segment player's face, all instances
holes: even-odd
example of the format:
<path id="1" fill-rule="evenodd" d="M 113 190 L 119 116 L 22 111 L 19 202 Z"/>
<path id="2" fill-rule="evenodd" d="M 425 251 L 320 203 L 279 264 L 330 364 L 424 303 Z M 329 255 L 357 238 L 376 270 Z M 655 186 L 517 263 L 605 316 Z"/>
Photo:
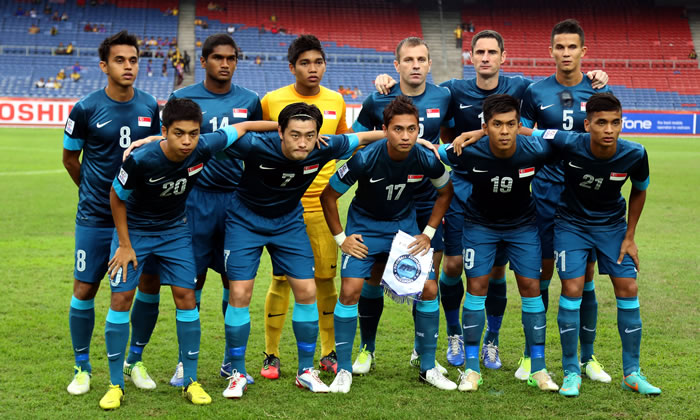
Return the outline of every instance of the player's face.
<path id="1" fill-rule="evenodd" d="M 501 66 L 506 61 L 506 53 L 499 48 L 498 41 L 493 38 L 481 38 L 476 43 L 472 51 L 471 58 L 473 64 L 476 71 L 480 76 L 488 78 L 498 74 Z"/>
<path id="2" fill-rule="evenodd" d="M 108 77 L 108 79 L 120 86 L 125 87 L 132 86 L 139 71 L 138 55 L 135 47 L 127 45 L 113 45 L 110 49 L 109 57 L 107 62 L 100 61 L 100 68 Z"/>
<path id="3" fill-rule="evenodd" d="M 315 120 L 306 120 L 290 119 L 286 129 L 282 132 L 281 127 L 277 129 L 282 140 L 282 151 L 285 156 L 292 160 L 302 160 L 306 158 L 316 145 L 318 132 Z"/>
<path id="4" fill-rule="evenodd" d="M 200 57 L 201 66 L 206 70 L 206 77 L 222 82 L 230 81 L 236 69 L 237 63 L 236 52 L 233 46 L 229 45 L 219 45 L 214 47 L 213 52 L 205 59 L 204 57 Z"/>
<path id="5" fill-rule="evenodd" d="M 166 126 L 162 126 L 162 133 L 165 138 L 166 136 L 167 146 L 171 156 L 174 156 L 176 161 L 184 160 L 197 147 L 200 131 L 200 124 L 196 121 L 181 120 L 173 122 L 166 130 Z"/>
<path id="6" fill-rule="evenodd" d="M 582 57 L 586 54 L 587 47 L 581 45 L 581 40 L 579 34 L 559 34 L 554 36 L 553 45 L 549 47 L 550 54 L 555 60 L 558 71 L 569 72 L 580 71 L 581 61 Z"/>
<path id="7" fill-rule="evenodd" d="M 489 137 L 491 151 L 503 153 L 516 150 L 516 139 L 518 131 L 522 124 L 519 121 L 516 110 L 512 111 L 493 115 L 483 127 Z"/>
<path id="8" fill-rule="evenodd" d="M 310 50 L 301 54 L 294 65 L 290 64 L 290 70 L 296 79 L 296 83 L 301 85 L 309 89 L 314 89 L 319 86 L 326 70 L 326 63 L 320 51 L 316 50 Z"/>
<path id="9" fill-rule="evenodd" d="M 418 138 L 419 130 L 418 120 L 414 114 L 400 114 L 394 116 L 389 123 L 389 126 L 383 126 L 384 132 L 388 140 L 388 146 L 389 150 L 401 154 L 405 154 L 409 152 L 415 144 Z"/>
<path id="10" fill-rule="evenodd" d="M 424 84 L 431 67 L 431 60 L 428 58 L 429 54 L 427 47 L 424 45 L 411 46 L 403 46 L 399 52 L 399 60 L 394 62 L 395 69 L 399 73 L 401 82 L 413 86 L 419 86 Z"/>
<path id="11" fill-rule="evenodd" d="M 591 141 L 592 144 L 602 148 L 613 147 L 615 146 L 620 133 L 622 129 L 622 115 L 621 111 L 602 111 L 593 113 L 591 119 L 584 120 L 584 126 L 586 131 L 590 133 Z"/>

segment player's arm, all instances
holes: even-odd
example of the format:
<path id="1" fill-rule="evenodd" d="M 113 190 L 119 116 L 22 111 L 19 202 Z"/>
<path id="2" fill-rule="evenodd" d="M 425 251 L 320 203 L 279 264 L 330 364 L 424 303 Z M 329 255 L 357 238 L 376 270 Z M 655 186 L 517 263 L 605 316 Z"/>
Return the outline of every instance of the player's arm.
<path id="1" fill-rule="evenodd" d="M 629 254 L 639 272 L 639 268 L 638 249 L 634 239 L 636 228 L 644 206 L 646 198 L 646 190 L 649 184 L 649 177 L 648 158 L 645 150 L 644 155 L 638 168 L 630 177 L 632 184 L 628 201 L 628 211 L 627 230 L 621 246 L 620 254 L 617 263 L 621 263 L 625 254 Z"/>
<path id="2" fill-rule="evenodd" d="M 71 111 L 66 123 L 64 130 L 62 162 L 67 171 L 74 183 L 78 186 L 80 185 L 80 176 L 81 164 L 80 157 L 85 141 L 83 140 L 87 135 L 85 128 L 87 126 L 85 113 L 81 102 L 78 102 Z"/>
<path id="3" fill-rule="evenodd" d="M 530 84 L 523 94 L 520 113 L 520 121 L 522 125 L 519 129 L 518 133 L 522 135 L 531 136 L 533 135 L 533 129 L 535 128 L 537 119 L 537 106 L 532 96 L 532 94 L 534 84 Z"/>
<path id="4" fill-rule="evenodd" d="M 127 222 L 127 211 L 125 201 L 132 191 L 123 188 L 122 182 L 126 184 L 126 179 L 122 174 L 124 170 L 121 169 L 120 174 L 114 181 L 110 191 L 110 206 L 117 233 L 119 243 L 118 247 L 108 265 L 108 272 L 110 279 L 113 279 L 121 268 L 122 280 L 126 283 L 128 264 L 131 262 L 136 269 L 138 262 L 130 241 Z"/>
<path id="5" fill-rule="evenodd" d="M 278 125 L 277 121 L 262 121 L 246 121 L 234 124 L 230 126 L 223 128 L 225 132 L 231 126 L 238 134 L 238 139 L 244 135 L 248 132 L 257 132 L 278 131 Z"/>
<path id="6" fill-rule="evenodd" d="M 452 145 L 455 152 L 458 156 L 462 154 L 462 149 L 474 143 L 486 135 L 485 129 L 480 129 L 462 133 L 458 136 L 452 141 Z"/>
<path id="7" fill-rule="evenodd" d="M 355 133 L 351 134 L 357 137 L 359 141 L 358 144 L 360 146 L 365 146 L 375 141 L 377 141 L 385 137 L 383 130 L 372 130 L 374 131 L 368 131 Z"/>
<path id="8" fill-rule="evenodd" d="M 375 80 L 375 87 L 378 92 L 384 95 L 388 94 L 393 86 L 397 84 L 397 81 L 387 74 L 379 74 Z"/>
<path id="9" fill-rule="evenodd" d="M 74 183 L 78 186 L 80 185 L 80 172 L 81 166 L 80 157 L 82 150 L 71 150 L 64 148 L 62 156 L 62 161 L 64 166 Z"/>
<path id="10" fill-rule="evenodd" d="M 453 186 L 447 171 L 444 171 L 443 175 L 436 179 L 431 179 L 431 181 L 436 188 L 438 196 L 434 204 L 431 215 L 426 226 L 421 234 L 415 236 L 415 241 L 407 246 L 413 256 L 419 254 L 423 255 L 427 253 L 431 245 L 431 241 L 449 206 L 454 194 Z"/>
<path id="11" fill-rule="evenodd" d="M 349 187 L 346 183 L 341 182 L 335 173 L 329 183 L 324 189 L 320 197 L 321 204 L 326 222 L 336 242 L 343 252 L 356 258 L 362 259 L 366 257 L 368 253 L 368 248 L 363 242 L 362 236 L 358 234 L 354 234 L 346 236 L 340 220 L 337 201 Z M 336 188 L 340 189 L 342 192 L 337 191 Z"/>

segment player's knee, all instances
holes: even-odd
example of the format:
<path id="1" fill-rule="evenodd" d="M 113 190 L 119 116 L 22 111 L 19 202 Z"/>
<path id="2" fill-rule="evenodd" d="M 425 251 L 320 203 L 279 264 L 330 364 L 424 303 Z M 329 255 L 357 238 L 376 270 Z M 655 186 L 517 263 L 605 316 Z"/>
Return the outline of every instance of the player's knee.
<path id="1" fill-rule="evenodd" d="M 637 282 L 633 279 L 619 279 L 614 279 L 613 285 L 614 283 L 615 295 L 618 297 L 633 297 L 637 296 L 638 290 Z"/>
<path id="2" fill-rule="evenodd" d="M 314 279 L 294 279 L 287 277 L 293 292 L 296 303 L 308 304 L 313 303 L 316 299 L 316 285 Z"/>
<path id="3" fill-rule="evenodd" d="M 195 293 L 194 289 L 190 289 L 181 287 L 177 287 L 173 286 L 172 289 L 173 298 L 177 309 L 181 309 L 188 310 L 196 308 L 196 302 Z"/>
<path id="4" fill-rule="evenodd" d="M 427 280 L 424 287 L 422 294 L 422 300 L 426 301 L 436 299 L 437 295 L 438 288 L 436 280 Z"/>
<path id="5" fill-rule="evenodd" d="M 122 312 L 130 310 L 133 299 L 135 293 L 135 290 L 123 292 L 112 292 L 111 297 L 110 307 L 112 310 Z"/>
<path id="6" fill-rule="evenodd" d="M 445 274 L 451 277 L 457 277 L 462 275 L 463 264 L 461 256 L 445 256 L 443 263 L 443 270 Z"/>
<path id="7" fill-rule="evenodd" d="M 73 294 L 77 299 L 84 300 L 89 300 L 94 299 L 99 288 L 100 282 L 90 283 L 85 282 L 75 279 L 74 284 Z"/>
<path id="8" fill-rule="evenodd" d="M 477 296 L 486 296 L 488 290 L 489 280 L 488 282 L 489 275 L 484 276 L 468 278 L 467 283 L 467 292 L 472 295 Z"/>
<path id="9" fill-rule="evenodd" d="M 506 269 L 505 266 L 494 266 L 492 269 L 491 274 L 491 278 L 500 279 L 504 277 L 505 277 L 505 273 Z"/>
<path id="10" fill-rule="evenodd" d="M 582 296 L 583 290 L 583 277 L 579 277 L 581 278 L 567 279 L 561 281 L 562 285 L 561 294 L 570 297 L 578 297 Z"/>
<path id="11" fill-rule="evenodd" d="M 139 279 L 139 283 L 138 287 L 140 291 L 150 294 L 158 294 L 160 289 L 160 278 L 158 274 L 150 274 L 142 273 Z"/>

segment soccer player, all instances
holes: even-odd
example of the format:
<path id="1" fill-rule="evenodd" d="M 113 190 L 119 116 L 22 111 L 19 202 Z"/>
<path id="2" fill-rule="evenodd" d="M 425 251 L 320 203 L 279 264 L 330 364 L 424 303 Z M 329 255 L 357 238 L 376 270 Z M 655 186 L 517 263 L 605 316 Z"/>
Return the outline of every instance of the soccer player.
<path id="1" fill-rule="evenodd" d="M 541 253 L 535 218 L 535 206 L 530 193 L 530 182 L 535 174 L 552 156 L 550 145 L 540 138 L 518 135 L 520 101 L 510 95 L 491 95 L 483 101 L 484 130 L 488 134 L 458 156 L 452 147 L 444 145 L 440 148 L 440 155 L 445 163 L 467 172 L 467 180 L 472 184 L 472 192 L 466 203 L 462 243 L 465 272 L 467 277 L 467 291 L 462 313 L 466 361 L 466 369 L 460 377 L 459 391 L 476 391 L 482 382 L 479 364 L 479 346 L 486 319 L 484 313 L 489 277 L 498 249 L 502 248 L 514 271 L 522 301 L 522 320 L 524 331 L 529 343 L 533 373 L 529 375 L 528 383 L 545 391 L 555 391 L 559 388 L 551 379 L 546 369 L 544 355 L 546 331 L 546 318 L 539 288 L 539 278 Z"/>
<path id="2" fill-rule="evenodd" d="M 328 225 L 343 253 L 341 274 L 342 280 L 340 298 L 335 308 L 335 338 L 338 355 L 338 372 L 330 388 L 331 392 L 349 393 L 354 368 L 350 363 L 358 316 L 358 303 L 365 279 L 374 283 L 374 287 L 379 287 L 379 280 L 370 275 L 374 272 L 383 272 L 394 235 L 400 230 L 414 236 L 416 240 L 408 246 L 413 255 L 427 252 L 452 197 L 452 186 L 444 166 L 428 148 L 414 147 L 419 135 L 419 111 L 406 96 L 399 96 L 383 109 L 385 140 L 376 142 L 360 151 L 333 176 L 320 197 Z M 422 356 L 419 379 L 440 389 L 453 390 L 457 387 L 455 383 L 445 378 L 436 366 L 435 355 L 439 325 L 439 305 L 437 299 L 437 286 L 433 275 L 426 281 L 420 301 L 416 303 L 415 335 L 419 352 Z M 430 216 L 421 234 L 416 220 L 415 197 L 422 188 L 422 181 L 428 177 L 438 193 Z M 342 227 L 337 206 L 337 199 L 355 184 L 359 184 L 348 212 L 347 237 Z M 369 361 L 375 360 L 372 354 Z"/>
<path id="3" fill-rule="evenodd" d="M 245 356 L 250 329 L 249 306 L 262 250 L 265 246 L 271 257 L 273 267 L 286 276 L 295 298 L 292 325 L 297 342 L 298 362 L 296 385 L 314 392 L 328 392 L 328 387 L 318 378 L 318 371 L 312 367 L 319 327 L 319 317 L 316 299 L 316 284 L 314 280 L 314 257 L 303 218 L 302 196 L 328 162 L 348 157 L 357 146 L 382 137 L 382 131 L 330 136 L 327 146 L 316 149 L 315 145 L 324 119 L 321 112 L 316 106 L 298 102 L 287 106 L 280 112 L 278 133 L 254 134 L 243 137 L 225 151 L 228 156 L 243 160 L 245 169 L 227 210 L 226 231 L 224 246 L 226 273 L 229 283 L 230 297 L 225 319 L 227 353 L 231 360 L 232 373 L 223 395 L 228 398 L 240 398 L 247 387 Z"/>
<path id="4" fill-rule="evenodd" d="M 533 128 L 536 123 L 538 129 L 557 129 L 569 131 L 583 132 L 586 115 L 586 104 L 589 97 L 597 92 L 609 92 L 608 86 L 597 90 L 593 88 L 591 81 L 581 73 L 581 60 L 585 56 L 587 48 L 584 44 L 584 32 L 578 22 L 570 18 L 558 23 L 552 28 L 550 52 L 556 63 L 556 74 L 530 85 L 524 93 L 522 105 L 522 122 L 525 127 Z M 536 205 L 538 227 L 542 246 L 542 272 L 540 278 L 540 287 L 546 310 L 548 306 L 548 288 L 553 274 L 554 264 L 553 238 L 554 234 L 554 216 L 564 185 L 563 167 L 560 161 L 553 165 L 547 165 L 537 174 L 532 183 L 532 190 Z M 581 359 L 587 376 L 592 380 L 608 383 L 611 379 L 594 355 L 594 341 L 596 336 L 598 303 L 596 299 L 593 279 L 595 255 L 591 254 L 588 266 L 581 305 L 580 333 Z"/>
<path id="5" fill-rule="evenodd" d="M 206 164 L 187 202 L 189 224 L 192 229 L 193 245 L 198 280 L 195 292 L 198 307 L 208 268 L 212 269 L 221 275 L 223 285 L 222 310 L 224 317 L 229 299 L 228 281 L 223 260 L 223 246 L 226 208 L 232 192 L 236 189 L 243 169 L 241 162 L 235 159 L 213 159 Z M 204 81 L 178 90 L 172 93 L 171 97 L 192 99 L 201 107 L 203 119 L 201 129 L 201 134 L 209 133 L 232 124 L 248 120 L 253 121 L 262 120 L 262 111 L 259 98 L 256 93 L 232 83 L 232 77 L 236 69 L 238 57 L 238 48 L 234 40 L 228 34 L 222 33 L 209 36 L 204 42 L 200 62 L 206 72 Z M 170 382 L 172 386 L 182 386 L 183 378 L 182 364 L 180 362 Z M 229 377 L 231 373 L 229 361 L 225 358 L 220 369 L 221 376 Z"/>
<path id="6" fill-rule="evenodd" d="M 325 54 L 319 40 L 314 35 L 301 35 L 290 44 L 288 51 L 289 68 L 295 79 L 295 83 L 267 93 L 262 99 L 263 119 L 268 120 L 277 120 L 281 110 L 291 103 L 300 102 L 316 105 L 323 113 L 323 123 L 319 132 L 324 135 L 340 134 L 349 132 L 345 118 L 345 103 L 341 95 L 320 85 L 326 69 Z M 337 364 L 335 352 L 333 328 L 333 313 L 337 297 L 334 281 L 337 262 L 337 247 L 324 220 L 319 199 L 321 193 L 335 169 L 335 162 L 330 161 L 322 168 L 302 199 L 304 210 L 304 218 L 315 259 L 315 279 L 318 296 L 318 309 L 322 356 L 320 362 L 320 369 L 335 372 Z M 285 277 L 278 272 L 273 265 L 273 277 L 267 295 L 265 305 L 265 338 L 266 354 L 261 371 L 262 376 L 271 379 L 279 378 L 280 360 L 279 342 L 289 305 L 290 286 Z"/>
<path id="7" fill-rule="evenodd" d="M 650 384 L 641 372 L 639 363 L 642 328 L 636 280 L 639 264 L 638 252 L 634 237 L 645 201 L 649 178 L 648 156 L 644 147 L 637 143 L 618 138 L 622 128 L 622 109 L 619 100 L 610 93 L 599 93 L 591 96 L 586 103 L 585 133 L 580 134 L 547 129 L 543 134 L 559 151 L 563 162 L 565 188 L 556 211 L 554 239 L 555 261 L 562 284 L 562 292 L 559 304 L 558 321 L 562 347 L 562 360 L 565 376 L 560 394 L 573 397 L 580 395 L 581 373 L 577 351 L 578 337 L 581 318 L 579 313 L 585 288 L 584 280 L 588 255 L 595 250 L 597 255 L 600 274 L 608 274 L 612 281 L 617 302 L 618 331 L 622 342 L 622 357 L 624 376 L 621 385 L 623 389 L 650 395 L 660 394 L 662 390 Z M 621 194 L 621 189 L 628 177 L 632 184 L 629 197 L 629 207 L 626 221 L 625 214 L 627 204 Z M 540 130 L 534 135 L 543 135 Z"/>
<path id="8" fill-rule="evenodd" d="M 202 115 L 200 107 L 192 100 L 175 98 L 168 101 L 163 110 L 163 141 L 146 144 L 131 154 L 124 162 L 112 184 L 110 203 L 116 229 L 111 245 L 112 255 L 108 268 L 112 290 L 110 307 L 105 328 L 105 338 L 110 371 L 110 388 L 100 402 L 102 409 L 114 409 L 119 407 L 124 398 L 124 385 L 122 369 L 129 328 L 129 312 L 143 264 L 147 258 L 158 265 L 161 283 L 170 285 L 177 310 L 176 316 L 179 353 L 183 366 L 185 381 L 182 394 L 196 405 L 209 404 L 212 400 L 197 381 L 197 367 L 201 330 L 195 296 L 196 274 L 192 246 L 192 237 L 186 214 L 186 200 L 204 165 L 215 153 L 230 145 L 248 130 L 271 130 L 276 124 L 268 122 L 245 122 L 205 135 L 199 136 Z"/>
<path id="9" fill-rule="evenodd" d="M 438 146 L 440 139 L 440 126 L 445 120 L 451 95 L 450 90 L 425 82 L 432 64 L 428 46 L 422 38 L 410 37 L 403 40 L 397 45 L 394 66 L 399 75 L 399 83 L 391 88 L 388 94 L 384 95 L 374 91 L 364 102 L 358 118 L 352 127 L 354 132 L 366 131 L 370 129 L 381 129 L 385 123 L 383 112 L 386 106 L 402 94 L 411 100 L 419 112 L 418 136 Z M 363 285 L 358 305 L 358 310 L 360 314 L 361 350 L 353 367 L 354 373 L 367 373 L 372 365 L 377 327 L 383 310 L 383 294 L 381 286 L 368 283 Z M 414 200 L 418 222 L 418 229 L 423 230 L 431 216 L 437 195 L 436 191 L 426 177 L 414 189 Z M 442 223 L 439 223 L 430 245 L 434 249 L 433 262 L 435 270 L 439 270 L 444 245 L 442 235 Z M 420 368 L 420 357 L 415 345 L 410 363 Z M 437 367 L 447 374 L 446 370 L 436 362 Z"/>
<path id="10" fill-rule="evenodd" d="M 72 179 L 79 188 L 79 199 L 76 220 L 74 285 L 69 314 L 69 323 L 75 359 L 74 378 L 67 388 L 70 394 L 79 395 L 89 392 L 92 367 L 88 358 L 94 324 L 94 299 L 102 279 L 106 273 L 114 224 L 109 205 L 109 187 L 121 164 L 123 150 L 129 146 L 131 141 L 160 133 L 160 123 L 157 101 L 150 95 L 132 86 L 139 70 L 138 61 L 139 51 L 136 37 L 123 31 L 104 39 L 99 48 L 100 68 L 107 76 L 107 86 L 88 95 L 79 101 L 72 110 L 66 122 L 63 145 L 63 163 Z M 136 385 L 142 388 L 156 388 L 143 364 L 135 364 L 129 372 Z"/>

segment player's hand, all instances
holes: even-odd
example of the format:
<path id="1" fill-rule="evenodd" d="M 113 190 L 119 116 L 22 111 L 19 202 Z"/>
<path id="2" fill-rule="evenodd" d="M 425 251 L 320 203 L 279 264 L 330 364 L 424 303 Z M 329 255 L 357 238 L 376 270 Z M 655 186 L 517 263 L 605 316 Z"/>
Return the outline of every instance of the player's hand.
<path id="1" fill-rule="evenodd" d="M 135 269 L 139 265 L 135 253 L 132 247 L 127 247 L 119 246 L 115 252 L 113 258 L 109 261 L 108 268 L 108 273 L 111 281 L 121 269 L 122 281 L 126 283 L 127 277 L 127 270 L 130 261 Z"/>
<path id="2" fill-rule="evenodd" d="M 329 139 L 329 136 L 325 135 L 319 135 L 317 139 L 317 145 L 318 149 L 321 149 L 322 146 L 328 146 L 327 140 Z"/>
<path id="3" fill-rule="evenodd" d="M 600 89 L 606 86 L 608 82 L 609 78 L 608 74 L 602 70 L 594 70 L 587 72 L 587 76 L 592 82 L 592 87 L 595 89 Z"/>
<path id="4" fill-rule="evenodd" d="M 457 156 L 461 155 L 463 148 L 473 144 L 481 138 L 486 135 L 483 129 L 479 129 L 468 132 L 464 132 L 454 139 L 452 143 L 452 146 Z"/>
<path id="5" fill-rule="evenodd" d="M 132 142 L 128 148 L 123 152 L 123 162 L 128 157 L 132 150 L 150 142 L 158 140 L 162 140 L 166 138 L 161 135 L 154 135 Z"/>
<path id="6" fill-rule="evenodd" d="M 417 138 L 417 143 L 433 151 L 434 154 L 439 161 L 440 158 L 438 150 L 438 145 L 432 143 L 424 139 L 420 138 L 418 140 Z"/>
<path id="7" fill-rule="evenodd" d="M 417 240 L 408 245 L 409 252 L 410 250 L 411 255 L 425 255 L 429 251 L 431 243 L 431 239 L 426 235 L 422 233 L 413 237 Z"/>
<path id="8" fill-rule="evenodd" d="M 368 253 L 368 248 L 363 242 L 362 235 L 356 234 L 348 235 L 341 246 L 341 250 L 346 254 L 354 257 L 359 259 L 363 259 L 367 257 Z"/>
<path id="9" fill-rule="evenodd" d="M 636 268 L 638 272 L 640 268 L 639 264 L 638 251 L 637 245 L 634 240 L 635 239 L 625 238 L 621 245 L 620 254 L 617 263 L 621 264 L 625 255 L 629 255 L 632 259 Z"/>
<path id="10" fill-rule="evenodd" d="M 375 87 L 378 92 L 384 95 L 387 95 L 392 87 L 397 83 L 395 79 L 393 79 L 390 75 L 386 74 L 380 74 L 375 80 Z"/>

